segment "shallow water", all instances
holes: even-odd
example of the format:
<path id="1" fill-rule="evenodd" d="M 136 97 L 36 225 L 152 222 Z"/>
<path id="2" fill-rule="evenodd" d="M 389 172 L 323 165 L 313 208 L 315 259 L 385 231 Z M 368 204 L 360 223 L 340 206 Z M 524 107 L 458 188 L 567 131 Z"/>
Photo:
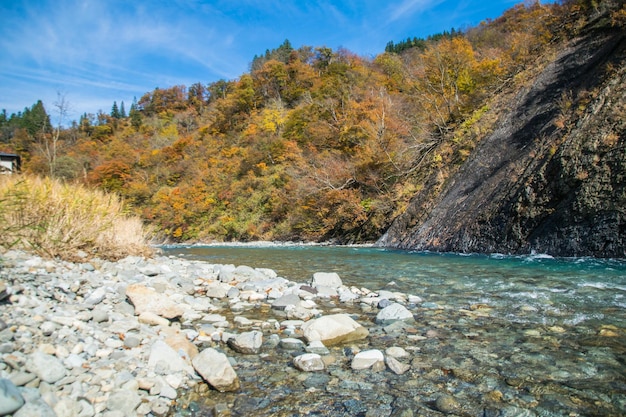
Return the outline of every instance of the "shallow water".
<path id="1" fill-rule="evenodd" d="M 388 372 L 356 375 L 345 370 L 349 355 L 342 351 L 333 352 L 345 363 L 317 377 L 321 382 L 310 381 L 311 375 L 299 375 L 279 360 L 263 360 L 258 364 L 243 362 L 240 370 L 247 399 L 262 398 L 267 390 L 277 397 L 263 406 L 243 403 L 240 398 L 205 393 L 204 398 L 214 402 L 226 397 L 234 415 L 301 415 L 304 406 L 310 415 L 399 415 L 408 409 L 416 415 L 443 415 L 436 399 L 446 394 L 462 403 L 447 414 L 458 415 L 549 415 L 553 416 L 626 415 L 626 262 L 619 260 L 579 259 L 555 259 L 547 256 L 461 255 L 405 252 L 363 247 L 277 246 L 258 246 L 164 247 L 164 254 L 206 261 L 210 263 L 244 265 L 274 269 L 279 275 L 297 282 L 307 282 L 314 272 L 338 272 L 345 284 L 377 290 L 386 288 L 420 296 L 425 301 L 413 307 L 418 338 L 390 338 L 373 327 L 368 348 L 410 344 L 415 354 L 411 371 L 401 377 Z M 371 322 L 376 312 L 363 312 L 354 307 L 353 314 L 360 314 L 362 321 Z M 299 402 L 312 389 L 318 394 Z M 375 391 L 376 402 L 365 393 Z M 272 383 L 272 375 L 284 375 Z M 354 386 L 342 386 L 346 381 L 354 382 Z"/>

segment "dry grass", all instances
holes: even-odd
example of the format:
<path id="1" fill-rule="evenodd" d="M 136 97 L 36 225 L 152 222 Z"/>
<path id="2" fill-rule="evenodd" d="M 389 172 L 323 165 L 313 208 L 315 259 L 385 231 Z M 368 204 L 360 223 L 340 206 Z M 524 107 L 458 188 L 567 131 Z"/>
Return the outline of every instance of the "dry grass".
<path id="1" fill-rule="evenodd" d="M 47 178 L 18 175 L 0 175 L 0 246 L 8 249 L 13 248 L 33 251 L 42 256 L 55 257 L 71 260 L 76 259 L 81 250 L 91 256 L 114 260 L 130 255 L 149 255 L 151 250 L 147 243 L 146 233 L 140 220 L 125 214 L 122 203 L 117 196 L 73 184 L 68 184 Z"/>

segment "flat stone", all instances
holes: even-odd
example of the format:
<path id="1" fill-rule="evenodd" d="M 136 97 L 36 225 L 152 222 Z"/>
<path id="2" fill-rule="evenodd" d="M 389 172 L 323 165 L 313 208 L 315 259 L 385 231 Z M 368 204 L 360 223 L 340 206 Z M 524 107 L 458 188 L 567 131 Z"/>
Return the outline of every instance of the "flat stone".
<path id="1" fill-rule="evenodd" d="M 369 335 L 369 331 L 354 320 L 348 314 L 335 314 L 333 315 L 323 316 L 319 318 L 308 321 L 302 327 L 304 337 L 308 342 L 317 341 L 322 341 L 326 347 L 346 342 L 364 339 Z"/>
<path id="2" fill-rule="evenodd" d="M 232 391 L 238 390 L 240 386 L 239 380 L 231 364 L 226 355 L 212 348 L 207 348 L 198 354 L 192 361 L 193 366 L 200 376 L 216 389 L 221 392 Z"/>
<path id="3" fill-rule="evenodd" d="M 10 378 L 11 382 L 17 386 L 22 386 L 27 384 L 32 381 L 37 377 L 34 373 L 26 372 L 18 372 L 10 375 Z"/>
<path id="4" fill-rule="evenodd" d="M 155 290 L 140 284 L 131 284 L 126 289 L 126 294 L 127 296 L 135 307 L 135 314 L 139 315 L 144 312 L 152 312 L 162 317 L 170 319 L 182 316 L 184 311 L 180 306 L 165 295 L 157 292 Z"/>
<path id="5" fill-rule="evenodd" d="M 32 400 L 27 401 L 24 405 L 13 414 L 13 417 L 57 417 L 57 415 L 53 409 L 40 397 Z"/>
<path id="6" fill-rule="evenodd" d="M 141 403 L 141 399 L 137 392 L 133 391 L 125 390 L 119 390 L 111 394 L 107 402 L 107 408 L 112 411 L 121 411 L 125 416 L 135 415 L 135 410 L 139 405 Z"/>
<path id="7" fill-rule="evenodd" d="M 206 296 L 212 298 L 218 298 L 216 299 L 226 298 L 233 287 L 227 284 L 218 282 L 207 284 L 204 288 L 206 292 Z M 239 292 L 237 289 L 237 295 Z"/>
<path id="8" fill-rule="evenodd" d="M 169 320 L 154 313 L 149 311 L 145 311 L 138 315 L 138 322 L 150 325 L 156 325 L 166 327 L 170 324 Z"/>
<path id="9" fill-rule="evenodd" d="M 313 353 L 321 355 L 327 355 L 330 353 L 328 348 L 320 341 L 311 341 L 305 349 L 307 353 Z"/>
<path id="10" fill-rule="evenodd" d="M 380 350 L 374 349 L 358 352 L 354 357 L 351 364 L 351 368 L 355 370 L 359 370 L 373 368 L 378 368 L 374 370 L 381 370 L 380 368 L 384 369 L 384 355 Z"/>
<path id="11" fill-rule="evenodd" d="M 394 347 L 390 347 L 385 350 L 385 355 L 388 356 L 398 359 L 399 358 L 405 358 L 410 357 L 410 355 L 405 349 L 401 347 L 393 346 Z"/>
<path id="12" fill-rule="evenodd" d="M 280 347 L 286 350 L 300 350 L 304 347 L 304 343 L 299 339 L 293 338 L 284 338 L 286 339 L 281 339 L 280 343 Z"/>
<path id="13" fill-rule="evenodd" d="M 36 351 L 29 356 L 25 365 L 27 370 L 35 374 L 43 381 L 52 384 L 66 376 L 67 372 L 65 367 L 59 359 L 54 356 L 38 351 Z"/>
<path id="14" fill-rule="evenodd" d="M 384 308 L 377 314 L 376 319 L 376 323 L 382 324 L 386 324 L 395 321 L 405 321 L 409 322 L 414 321 L 413 314 L 405 307 L 401 304 L 397 303 L 394 303 Z"/>
<path id="15" fill-rule="evenodd" d="M 278 310 L 284 310 L 288 306 L 297 306 L 300 302 L 300 298 L 297 294 L 289 293 L 291 294 L 286 294 L 280 297 L 273 302 L 272 303 L 272 308 Z"/>
<path id="16" fill-rule="evenodd" d="M 323 287 L 328 287 L 336 289 L 343 285 L 342 281 L 340 277 L 337 273 L 333 272 L 318 272 L 314 274 L 311 283 L 312 287 L 316 288 Z"/>
<path id="17" fill-rule="evenodd" d="M 307 372 L 321 371 L 325 369 L 325 365 L 320 355 L 312 353 L 306 353 L 298 356 L 293 359 L 293 363 L 296 368 L 302 371 Z"/>
<path id="18" fill-rule="evenodd" d="M 24 405 L 24 399 L 20 393 L 18 389 L 13 382 L 7 379 L 0 379 L 0 416 L 2 416 L 13 413 Z"/>
<path id="19" fill-rule="evenodd" d="M 153 369 L 158 370 L 165 374 L 172 372 L 179 372 L 184 371 L 190 373 L 192 373 L 190 366 L 179 354 L 179 353 L 162 340 L 156 340 L 151 347 L 150 353 L 148 361 L 148 366 Z"/>
<path id="20" fill-rule="evenodd" d="M 228 344 L 231 348 L 240 353 L 245 354 L 255 354 L 259 352 L 261 348 L 263 340 L 262 332 L 258 331 L 251 331 L 249 332 L 245 332 L 238 335 L 234 338 L 228 340 Z"/>
<path id="21" fill-rule="evenodd" d="M 386 356 L 388 357 L 385 357 L 385 361 L 389 369 L 393 372 L 398 375 L 402 375 L 410 369 L 410 365 L 401 362 L 395 358 L 390 356 Z"/>

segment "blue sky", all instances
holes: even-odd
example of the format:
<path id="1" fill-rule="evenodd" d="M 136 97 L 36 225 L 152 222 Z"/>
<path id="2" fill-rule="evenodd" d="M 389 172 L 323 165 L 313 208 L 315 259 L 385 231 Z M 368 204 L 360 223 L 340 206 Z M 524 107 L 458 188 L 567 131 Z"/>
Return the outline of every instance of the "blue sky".
<path id="1" fill-rule="evenodd" d="M 253 56 L 278 46 L 287 38 L 295 48 L 305 45 L 336 48 L 343 47 L 362 56 L 371 57 L 381 53 L 389 40 L 398 41 L 414 36 L 421 37 L 453 28 L 466 28 L 488 18 L 495 18 L 520 0 L 322 0 L 318 1 L 298 0 L 148 0 L 14 0 L 0 2 L 0 108 L 10 113 L 20 111 L 41 99 L 50 114 L 59 91 L 70 104 L 70 119 L 76 119 L 83 113 L 110 112 L 113 101 L 124 101 L 127 111 L 133 99 L 155 88 L 199 82 L 205 84 L 221 79 L 235 79 L 248 70 Z"/>

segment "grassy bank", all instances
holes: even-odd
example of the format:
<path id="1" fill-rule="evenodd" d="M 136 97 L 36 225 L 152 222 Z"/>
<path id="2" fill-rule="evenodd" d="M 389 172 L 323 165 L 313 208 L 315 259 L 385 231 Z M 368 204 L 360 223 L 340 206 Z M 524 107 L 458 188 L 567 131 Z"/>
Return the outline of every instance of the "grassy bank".
<path id="1" fill-rule="evenodd" d="M 117 196 L 73 184 L 69 184 L 46 178 L 22 175 L 1 175 L 0 180 L 0 247 L 7 249 L 22 249 L 32 251 L 42 256 L 75 259 L 80 252 L 106 259 L 116 259 L 130 255 L 146 255 L 151 252 L 146 239 L 146 233 L 140 220 L 125 214 L 122 203 Z"/>

